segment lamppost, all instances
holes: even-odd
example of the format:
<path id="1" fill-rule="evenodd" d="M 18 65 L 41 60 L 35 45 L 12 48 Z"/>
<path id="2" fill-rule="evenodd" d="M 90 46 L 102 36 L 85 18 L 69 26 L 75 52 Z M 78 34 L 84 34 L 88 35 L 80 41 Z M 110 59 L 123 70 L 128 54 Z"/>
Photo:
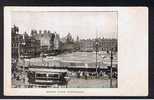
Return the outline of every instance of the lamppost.
<path id="1" fill-rule="evenodd" d="M 96 73 L 98 77 L 98 73 L 97 66 L 98 68 L 97 59 L 98 61 L 97 57 L 98 47 L 98 42 L 96 38 Z"/>
<path id="2" fill-rule="evenodd" d="M 66 88 L 68 88 L 68 82 L 71 80 L 69 76 L 68 75 L 68 71 L 65 77 L 64 77 L 66 84 Z"/>
<path id="3" fill-rule="evenodd" d="M 18 49 L 18 63 L 21 57 L 21 52 L 20 54 L 21 50 L 21 47 L 19 46 L 24 45 L 25 45 L 25 42 L 20 41 L 20 40 L 19 38 Z"/>
<path id="4" fill-rule="evenodd" d="M 25 45 L 25 42 L 20 41 L 20 36 L 18 36 L 19 43 L 18 44 L 18 64 L 21 59 L 21 47 L 19 46 L 24 45 Z M 25 62 L 23 58 L 23 64 L 24 62 L 22 69 L 23 74 L 25 74 Z M 23 40 L 24 40 L 24 39 L 23 38 Z M 24 78 L 25 80 L 25 77 Z"/>
<path id="5" fill-rule="evenodd" d="M 113 55 L 113 51 L 112 53 L 113 49 L 111 49 L 111 54 L 110 52 L 111 56 L 110 54 L 111 61 L 110 72 L 110 86 L 112 89 L 112 65 Z"/>

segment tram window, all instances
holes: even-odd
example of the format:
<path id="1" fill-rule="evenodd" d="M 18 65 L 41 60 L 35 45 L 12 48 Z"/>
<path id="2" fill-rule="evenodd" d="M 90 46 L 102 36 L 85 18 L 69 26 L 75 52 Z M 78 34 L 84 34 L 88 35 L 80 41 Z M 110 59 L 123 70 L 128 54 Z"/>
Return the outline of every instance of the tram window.
<path id="1" fill-rule="evenodd" d="M 82 63 L 79 63 L 76 65 L 80 66 L 84 66 L 86 64 Z"/>
<path id="2" fill-rule="evenodd" d="M 36 77 L 46 77 L 46 74 L 36 74 Z"/>
<path id="3" fill-rule="evenodd" d="M 58 77 L 60 75 L 56 74 L 49 74 L 48 77 Z"/>
<path id="4" fill-rule="evenodd" d="M 88 63 L 88 66 L 95 67 L 96 65 L 96 63 Z"/>
<path id="5" fill-rule="evenodd" d="M 74 63 L 70 63 L 71 66 L 76 66 L 76 64 Z"/>

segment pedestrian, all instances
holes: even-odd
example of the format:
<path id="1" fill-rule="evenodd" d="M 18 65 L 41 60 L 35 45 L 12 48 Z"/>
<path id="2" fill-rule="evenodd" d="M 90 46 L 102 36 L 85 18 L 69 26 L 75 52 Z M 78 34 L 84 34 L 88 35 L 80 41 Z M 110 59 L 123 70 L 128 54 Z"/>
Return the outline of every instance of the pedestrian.
<path id="1" fill-rule="evenodd" d="M 99 74 L 100 74 L 100 77 L 104 76 L 103 75 L 102 69 Z"/>
<path id="2" fill-rule="evenodd" d="M 77 78 L 80 78 L 80 71 L 78 71 L 77 74 Z"/>
<path id="3" fill-rule="evenodd" d="M 83 76 L 83 72 L 81 70 L 80 75 L 81 78 Z"/>
<path id="4" fill-rule="evenodd" d="M 85 79 L 86 81 L 87 79 L 87 72 L 84 73 Z"/>

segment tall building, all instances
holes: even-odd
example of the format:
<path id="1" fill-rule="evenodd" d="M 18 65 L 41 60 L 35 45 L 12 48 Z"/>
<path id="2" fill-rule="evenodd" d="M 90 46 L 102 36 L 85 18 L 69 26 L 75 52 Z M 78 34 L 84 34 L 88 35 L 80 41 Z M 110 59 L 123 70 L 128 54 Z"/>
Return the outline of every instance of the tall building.
<path id="1" fill-rule="evenodd" d="M 24 35 L 24 39 L 25 45 L 23 46 L 24 50 L 24 55 L 30 56 L 34 57 L 39 56 L 40 52 L 40 40 L 36 40 L 33 35 L 31 36 L 29 36 L 26 32 Z"/>
<path id="2" fill-rule="evenodd" d="M 59 49 L 60 45 L 59 47 L 60 43 L 60 38 L 58 34 L 56 33 L 52 33 L 48 30 L 49 31 L 45 30 L 44 29 L 43 34 L 42 32 L 40 29 L 39 34 L 37 34 L 33 37 L 37 40 L 40 40 L 40 47 L 42 52 L 46 52 L 51 51 L 57 49 Z"/>
<path id="3" fill-rule="evenodd" d="M 13 58 L 17 59 L 21 54 L 23 52 L 23 48 L 22 47 L 24 46 L 22 46 L 24 42 L 23 37 L 24 36 L 18 33 L 19 32 L 19 28 L 18 27 L 14 25 L 11 29 L 11 39 L 12 51 L 11 49 L 12 58 Z"/>

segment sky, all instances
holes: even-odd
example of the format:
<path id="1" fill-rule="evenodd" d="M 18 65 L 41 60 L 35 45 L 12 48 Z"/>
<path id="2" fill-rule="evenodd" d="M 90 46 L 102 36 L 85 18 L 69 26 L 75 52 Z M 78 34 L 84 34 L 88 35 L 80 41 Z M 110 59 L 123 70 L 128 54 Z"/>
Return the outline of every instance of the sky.
<path id="1" fill-rule="evenodd" d="M 12 27 L 14 24 L 19 27 L 19 33 L 22 34 L 26 31 L 29 35 L 32 29 L 41 30 L 49 30 L 52 32 L 56 32 L 62 37 L 66 36 L 69 32 L 75 39 L 78 35 L 80 39 L 88 39 L 88 38 L 92 39 L 97 37 L 112 38 L 117 38 L 117 15 L 118 17 L 117 12 L 65 12 L 49 12 L 45 11 L 39 12 L 28 12 L 24 11 L 24 12 L 15 11 L 11 13 L 11 21 Z"/>

